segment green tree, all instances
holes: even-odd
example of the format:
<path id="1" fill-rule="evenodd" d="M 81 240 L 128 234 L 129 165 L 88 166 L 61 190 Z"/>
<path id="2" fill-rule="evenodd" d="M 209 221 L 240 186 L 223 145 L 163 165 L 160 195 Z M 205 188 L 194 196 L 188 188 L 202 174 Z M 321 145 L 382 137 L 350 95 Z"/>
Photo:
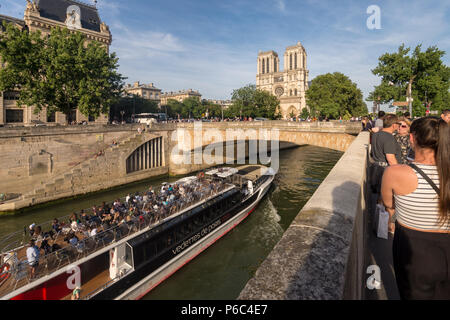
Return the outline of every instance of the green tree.
<path id="1" fill-rule="evenodd" d="M 310 112 L 309 114 L 308 108 L 303 108 L 303 109 L 300 115 L 300 118 L 304 119 L 308 119 L 306 118 L 310 117 Z"/>
<path id="2" fill-rule="evenodd" d="M 166 106 L 162 106 L 163 110 L 167 106 L 167 110 L 169 117 L 176 119 L 181 118 L 187 118 L 189 114 L 185 114 L 184 106 L 183 103 L 173 99 L 169 99 Z"/>
<path id="3" fill-rule="evenodd" d="M 226 113 L 227 117 L 262 117 L 272 119 L 279 119 L 280 117 L 279 111 L 280 103 L 277 97 L 268 92 L 257 89 L 255 85 L 249 85 L 233 91 L 232 98 L 232 104 Z"/>
<path id="4" fill-rule="evenodd" d="M 375 87 L 373 92 L 369 96 L 368 101 L 378 101 L 381 103 L 391 103 L 394 101 L 406 101 L 408 91 L 411 90 L 411 95 L 414 100 L 413 105 L 413 112 L 414 116 L 421 116 L 425 115 L 425 108 L 424 104 L 431 103 L 432 109 L 440 111 L 448 107 L 450 103 L 449 89 L 450 87 L 450 69 L 441 61 L 446 52 L 440 50 L 434 46 L 430 47 L 423 53 L 420 44 L 411 53 L 411 48 L 406 48 L 403 43 L 395 53 L 386 53 L 379 58 L 378 66 L 372 70 L 373 74 L 381 77 L 381 84 Z"/>
<path id="5" fill-rule="evenodd" d="M 203 116 L 206 112 L 206 107 L 203 105 L 198 97 L 189 97 L 183 100 L 184 111 L 183 114 L 189 114 L 195 118 L 202 118 Z"/>
<path id="6" fill-rule="evenodd" d="M 48 114 L 58 111 L 67 115 L 78 108 L 83 115 L 97 117 L 102 113 L 107 113 L 112 104 L 118 100 L 122 91 L 124 78 L 117 72 L 118 66 L 118 59 L 114 54 L 109 54 L 106 48 L 97 42 L 87 42 L 86 37 L 79 32 L 73 33 L 67 29 L 53 28 L 49 36 L 42 36 L 41 32 L 23 32 L 12 25 L 4 23 L 6 31 L 0 35 L 0 55 L 6 66 L 0 70 L 0 91 L 10 91 L 20 88 L 20 94 L 17 102 L 19 106 L 34 106 L 36 114 L 46 106 Z"/>
<path id="7" fill-rule="evenodd" d="M 310 87 L 306 94 L 307 103 L 311 111 L 311 115 L 319 115 L 325 117 L 337 119 L 340 117 L 357 116 L 361 116 L 367 114 L 368 110 L 363 98 L 361 90 L 357 88 L 357 85 L 351 81 L 348 77 L 341 73 L 337 72 L 318 76 L 312 80 Z"/>

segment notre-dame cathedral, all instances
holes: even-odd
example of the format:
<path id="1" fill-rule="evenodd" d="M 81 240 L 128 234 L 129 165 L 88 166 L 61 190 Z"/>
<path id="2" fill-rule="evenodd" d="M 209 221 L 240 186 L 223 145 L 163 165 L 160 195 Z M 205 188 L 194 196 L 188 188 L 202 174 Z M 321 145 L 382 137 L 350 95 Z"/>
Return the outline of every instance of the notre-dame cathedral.
<path id="1" fill-rule="evenodd" d="M 273 94 L 279 98 L 282 117 L 287 118 L 299 116 L 302 110 L 307 107 L 306 102 L 306 92 L 308 89 L 308 82 L 309 72 L 307 68 L 307 56 L 306 51 L 302 44 L 299 42 L 294 46 L 287 47 L 284 56 L 284 70 L 280 69 L 280 60 L 277 53 L 272 51 L 258 53 L 258 63 L 257 79 L 256 83 L 257 89 L 265 90 Z"/>

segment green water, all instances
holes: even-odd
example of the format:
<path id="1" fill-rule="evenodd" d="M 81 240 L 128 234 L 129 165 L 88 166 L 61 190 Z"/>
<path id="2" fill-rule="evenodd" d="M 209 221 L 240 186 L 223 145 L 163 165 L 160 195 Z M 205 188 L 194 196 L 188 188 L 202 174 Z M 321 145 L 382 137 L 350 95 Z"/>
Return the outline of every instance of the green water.
<path id="1" fill-rule="evenodd" d="M 269 193 L 252 214 L 237 227 L 181 269 L 143 298 L 149 300 L 162 299 L 179 300 L 229 300 L 236 299 L 245 285 L 282 236 L 293 220 L 344 153 L 312 146 L 305 146 L 280 152 L 280 168 L 272 188 Z M 163 178 L 138 183 L 113 190 L 60 203 L 43 208 L 38 208 L 17 216 L 0 218 L 0 238 L 10 233 L 21 230 L 32 223 L 40 224 L 99 204 L 103 201 L 110 202 L 119 197 L 124 197 L 129 193 L 146 190 L 149 186 L 158 187 L 163 182 L 172 182 L 179 179 Z"/>

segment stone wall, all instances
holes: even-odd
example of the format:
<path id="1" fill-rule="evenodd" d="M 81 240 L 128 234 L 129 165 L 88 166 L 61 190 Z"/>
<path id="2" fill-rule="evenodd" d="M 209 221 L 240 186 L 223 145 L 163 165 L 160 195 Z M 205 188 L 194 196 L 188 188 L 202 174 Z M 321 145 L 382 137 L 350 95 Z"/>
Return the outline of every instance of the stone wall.
<path id="1" fill-rule="evenodd" d="M 361 133 L 301 211 L 275 247 L 240 294 L 239 299 L 246 300 L 320 300 L 361 299 L 365 283 L 364 276 L 364 221 L 366 213 L 366 180 L 367 146 L 369 142 L 369 133 Z"/>
<path id="2" fill-rule="evenodd" d="M 138 134 L 136 125 L 127 126 L 110 127 L 104 126 L 84 127 L 46 128 L 29 128 L 2 130 L 0 136 L 1 165 L 0 175 L 6 179 L 0 179 L 0 192 L 8 194 L 20 194 L 20 198 L 0 204 L 0 212 L 14 211 L 26 207 L 54 200 L 102 190 L 160 175 L 168 174 L 168 146 L 167 142 L 168 130 L 159 130 L 158 125 L 142 134 Z M 163 163 L 161 167 L 128 174 L 125 167 L 127 158 L 141 145 L 151 140 L 160 137 L 164 138 Z M 113 141 L 118 142 L 117 146 L 112 145 Z M 101 156 L 95 156 L 101 151 Z"/>

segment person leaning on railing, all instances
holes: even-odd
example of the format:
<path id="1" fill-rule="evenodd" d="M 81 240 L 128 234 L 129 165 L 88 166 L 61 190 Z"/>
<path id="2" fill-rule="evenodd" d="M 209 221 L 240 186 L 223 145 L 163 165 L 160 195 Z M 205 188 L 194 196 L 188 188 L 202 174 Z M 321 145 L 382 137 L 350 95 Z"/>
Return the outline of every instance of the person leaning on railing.
<path id="1" fill-rule="evenodd" d="M 394 266 L 399 293 L 402 299 L 450 299 L 450 149 L 450 126 L 444 121 L 436 117 L 426 117 L 412 122 L 410 140 L 415 153 L 415 160 L 412 164 L 392 166 L 386 169 L 382 181 L 382 199 L 391 217 L 397 215 L 396 227 L 393 245 Z"/>

